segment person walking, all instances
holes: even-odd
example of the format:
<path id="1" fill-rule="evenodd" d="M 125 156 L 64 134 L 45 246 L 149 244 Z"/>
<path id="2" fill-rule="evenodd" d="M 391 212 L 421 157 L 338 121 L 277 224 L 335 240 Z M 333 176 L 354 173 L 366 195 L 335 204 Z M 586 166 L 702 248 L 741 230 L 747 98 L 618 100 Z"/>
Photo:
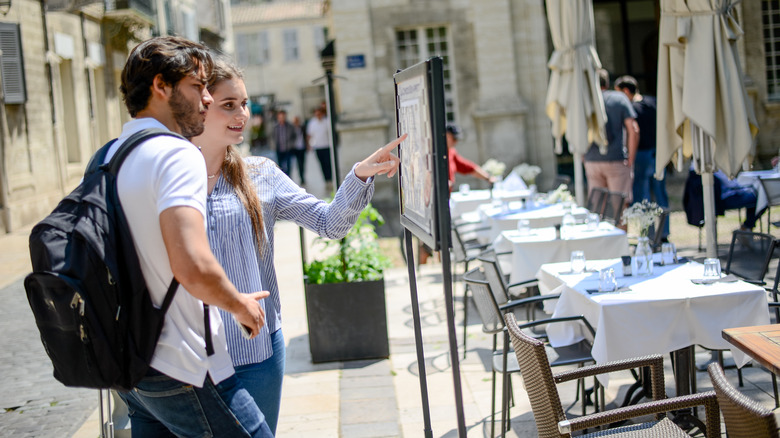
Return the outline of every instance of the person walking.
<path id="1" fill-rule="evenodd" d="M 274 143 L 277 155 L 277 161 L 282 171 L 289 176 L 290 174 L 290 167 L 297 136 L 295 128 L 287 119 L 287 114 L 285 110 L 279 110 L 276 116 L 277 122 L 274 128 L 273 135 Z"/>
<path id="2" fill-rule="evenodd" d="M 327 192 L 331 193 L 333 189 L 332 178 L 332 169 L 330 145 L 330 122 L 326 115 L 325 111 L 321 106 L 314 109 L 314 116 L 309 120 L 306 128 L 306 132 L 310 147 L 315 151 L 326 183 Z"/>
<path id="3" fill-rule="evenodd" d="M 188 436 L 235 436 L 272 437 L 272 433 L 257 405 L 235 375 L 228 351 L 223 320 L 216 307 L 229 311 L 227 317 L 246 327 L 253 338 L 260 334 L 265 322 L 265 314 L 258 300 L 268 296 L 268 292 L 239 293 L 211 252 L 205 229 L 207 206 L 207 169 L 201 152 L 188 141 L 168 136 L 158 136 L 145 141 L 130 153 L 117 175 L 117 189 L 150 294 L 155 305 L 160 306 L 172 277 L 181 283 L 165 316 L 164 325 L 147 374 L 132 391 L 119 394 L 129 407 L 133 436 L 153 437 Z M 204 46 L 179 37 L 165 36 L 144 41 L 131 51 L 121 75 L 121 92 L 132 120 L 124 125 L 122 133 L 106 155 L 106 163 L 132 134 L 147 128 L 165 129 L 189 137 L 202 133 L 207 110 L 213 101 L 205 86 L 212 69 L 212 58 Z"/>
<path id="4" fill-rule="evenodd" d="M 636 119 L 637 115 L 631 103 L 623 92 L 608 90 L 609 82 L 609 76 L 606 70 L 600 69 L 598 73 L 607 116 L 607 120 L 605 128 L 608 142 L 604 150 L 594 143 L 583 157 L 586 176 L 589 190 L 596 188 L 605 188 L 612 192 L 620 192 L 625 195 L 626 205 L 631 203 L 633 188 L 633 171 L 639 137 L 639 129 Z"/>
<path id="5" fill-rule="evenodd" d="M 208 88 L 215 101 L 206 118 L 204 133 L 191 139 L 203 152 L 208 172 L 208 233 L 211 250 L 241 292 L 248 293 L 262 285 L 270 291 L 270 299 L 260 302 L 266 313 L 267 323 L 255 339 L 243 339 L 237 327 L 228 325 L 225 330 L 229 349 L 238 377 L 258 404 L 273 432 L 277 429 L 285 356 L 285 343 L 281 328 L 281 304 L 274 262 L 274 227 L 277 220 L 290 220 L 324 237 L 335 239 L 345 237 L 373 195 L 375 175 L 387 174 L 390 178 L 397 172 L 400 160 L 391 152 L 406 136 L 394 140 L 354 166 L 347 176 L 330 204 L 316 198 L 298 186 L 270 160 L 258 157 L 241 158 L 235 145 L 243 142 L 242 129 L 230 129 L 245 124 L 248 117 L 246 105 L 248 98 L 242 74 L 229 59 L 220 57 L 215 62 L 214 74 Z"/>
<path id="6" fill-rule="evenodd" d="M 633 76 L 624 75 L 615 80 L 615 89 L 624 93 L 632 104 L 637 115 L 636 119 L 639 130 L 639 137 L 636 158 L 634 162 L 634 175 L 632 191 L 633 202 L 650 201 L 654 199 L 658 205 L 667 209 L 669 208 L 669 200 L 666 188 L 666 174 L 664 169 L 663 179 L 659 180 L 655 179 L 656 155 L 656 100 L 654 96 L 643 95 L 639 91 L 638 82 Z M 667 241 L 670 233 L 669 221 L 667 220 L 663 231 L 662 240 Z"/>
<path id="7" fill-rule="evenodd" d="M 305 176 L 305 168 L 306 154 L 309 149 L 307 140 L 300 117 L 298 116 L 294 116 L 292 124 L 295 130 L 296 137 L 292 151 L 293 156 L 295 157 L 301 186 L 306 185 Z"/>

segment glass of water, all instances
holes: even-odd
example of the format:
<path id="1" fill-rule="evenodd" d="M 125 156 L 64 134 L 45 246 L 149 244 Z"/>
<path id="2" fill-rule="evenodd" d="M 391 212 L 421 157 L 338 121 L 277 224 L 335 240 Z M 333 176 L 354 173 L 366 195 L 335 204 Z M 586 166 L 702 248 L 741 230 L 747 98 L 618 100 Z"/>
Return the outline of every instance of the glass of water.
<path id="1" fill-rule="evenodd" d="M 677 256 L 676 255 L 676 249 L 674 244 L 670 242 L 662 244 L 662 262 L 664 265 L 668 265 L 676 263 Z"/>
<path id="2" fill-rule="evenodd" d="M 587 228 L 589 231 L 593 231 L 598 229 L 600 221 L 600 217 L 599 214 L 595 213 L 589 213 L 587 216 L 586 222 L 587 224 Z"/>
<path id="3" fill-rule="evenodd" d="M 586 261 L 584 251 L 576 250 L 578 251 L 572 251 L 570 257 L 570 266 L 572 273 L 582 273 L 585 269 Z"/>
<path id="4" fill-rule="evenodd" d="M 517 228 L 520 235 L 528 235 L 530 232 L 530 224 L 529 220 L 525 219 L 522 219 L 518 221 Z"/>
<path id="5" fill-rule="evenodd" d="M 606 268 L 599 271 L 599 291 L 608 292 L 614 292 L 617 288 L 617 284 L 615 272 L 613 268 Z"/>
<path id="6" fill-rule="evenodd" d="M 705 258 L 704 263 L 703 278 L 720 278 L 721 274 L 721 266 L 719 258 Z"/>
<path id="7" fill-rule="evenodd" d="M 470 185 L 465 183 L 459 185 L 459 192 L 463 194 L 468 194 L 470 190 Z"/>

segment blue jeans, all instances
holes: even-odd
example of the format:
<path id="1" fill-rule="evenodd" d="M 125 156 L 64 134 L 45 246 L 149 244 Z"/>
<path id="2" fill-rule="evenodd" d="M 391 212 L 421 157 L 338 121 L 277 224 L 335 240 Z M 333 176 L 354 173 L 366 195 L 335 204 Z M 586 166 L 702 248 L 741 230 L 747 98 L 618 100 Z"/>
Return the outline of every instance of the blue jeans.
<path id="1" fill-rule="evenodd" d="M 235 375 L 215 385 L 207 376 L 202 387 L 198 388 L 171 378 L 150 368 L 150 373 L 131 391 L 119 394 L 128 405 L 133 438 L 164 437 L 236 437 L 273 438 L 273 435 L 257 405 Z"/>
<path id="2" fill-rule="evenodd" d="M 741 226 L 751 231 L 754 228 L 757 221 L 766 210 L 766 207 L 759 212 L 756 212 L 756 208 L 757 196 L 753 187 L 744 187 L 724 188 L 721 194 L 721 198 L 725 209 L 736 209 L 745 208 L 746 212 L 745 220 Z"/>
<path id="3" fill-rule="evenodd" d="M 665 170 L 663 179 L 659 181 L 654 176 L 656 164 L 655 154 L 653 150 L 637 150 L 634 166 L 633 202 L 640 202 L 645 199 L 651 201 L 651 194 L 655 198 L 655 202 L 660 206 L 669 209 L 669 201 L 666 189 Z M 664 238 L 670 234 L 669 220 L 667 220 L 664 229 L 663 234 Z"/>
<path id="4" fill-rule="evenodd" d="M 290 169 L 293 156 L 292 151 L 282 151 L 284 152 L 277 151 L 277 157 L 279 166 L 284 173 L 289 176 L 290 174 Z"/>
<path id="5" fill-rule="evenodd" d="M 281 399 L 282 384 L 285 367 L 285 344 L 282 330 L 280 329 L 270 335 L 274 355 L 260 363 L 250 364 L 235 367 L 236 375 L 255 401 L 262 412 L 271 431 L 275 434 L 278 421 Z"/>

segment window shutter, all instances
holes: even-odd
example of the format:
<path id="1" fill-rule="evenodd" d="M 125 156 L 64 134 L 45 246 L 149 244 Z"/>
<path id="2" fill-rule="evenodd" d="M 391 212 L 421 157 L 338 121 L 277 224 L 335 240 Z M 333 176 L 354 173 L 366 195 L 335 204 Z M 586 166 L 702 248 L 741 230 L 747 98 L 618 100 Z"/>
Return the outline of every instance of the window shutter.
<path id="1" fill-rule="evenodd" d="M 0 55 L 0 73 L 2 76 L 2 86 L 5 104 L 21 104 L 26 102 L 26 96 L 24 74 L 19 25 L 12 23 L 0 23 L 0 50 L 2 50 L 2 55 Z"/>

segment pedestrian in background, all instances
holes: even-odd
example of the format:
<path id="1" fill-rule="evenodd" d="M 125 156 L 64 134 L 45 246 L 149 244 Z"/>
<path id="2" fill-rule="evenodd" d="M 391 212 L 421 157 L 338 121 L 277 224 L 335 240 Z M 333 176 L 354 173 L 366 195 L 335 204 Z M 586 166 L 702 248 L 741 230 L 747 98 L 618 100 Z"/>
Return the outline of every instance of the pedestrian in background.
<path id="1" fill-rule="evenodd" d="M 615 89 L 624 93 L 631 102 L 637 115 L 636 119 L 639 129 L 639 138 L 635 162 L 634 160 L 633 202 L 641 202 L 642 200 L 655 201 L 658 205 L 667 209 L 669 208 L 669 200 L 666 188 L 666 173 L 664 169 L 663 179 L 658 181 L 655 177 L 656 157 L 656 100 L 654 96 L 640 94 L 638 84 L 634 77 L 626 75 L 615 80 Z M 662 239 L 666 242 L 670 233 L 669 221 L 667 219 L 663 232 Z"/>
<path id="2" fill-rule="evenodd" d="M 314 111 L 314 116 L 309 121 L 306 128 L 306 132 L 310 147 L 315 151 L 326 183 L 326 191 L 330 193 L 333 189 L 332 176 L 332 169 L 330 144 L 330 122 L 323 107 L 317 107 Z"/>
<path id="3" fill-rule="evenodd" d="M 277 121 L 273 131 L 273 139 L 277 156 L 277 161 L 282 171 L 289 176 L 290 174 L 290 167 L 297 135 L 295 128 L 287 119 L 287 115 L 286 111 L 282 109 L 277 112 L 276 117 Z"/>
<path id="4" fill-rule="evenodd" d="M 295 157 L 301 184 L 302 186 L 306 184 L 305 179 L 305 164 L 307 151 L 310 150 L 300 117 L 294 116 L 292 124 L 295 130 L 296 136 L 294 147 L 292 151 L 293 156 Z"/>

